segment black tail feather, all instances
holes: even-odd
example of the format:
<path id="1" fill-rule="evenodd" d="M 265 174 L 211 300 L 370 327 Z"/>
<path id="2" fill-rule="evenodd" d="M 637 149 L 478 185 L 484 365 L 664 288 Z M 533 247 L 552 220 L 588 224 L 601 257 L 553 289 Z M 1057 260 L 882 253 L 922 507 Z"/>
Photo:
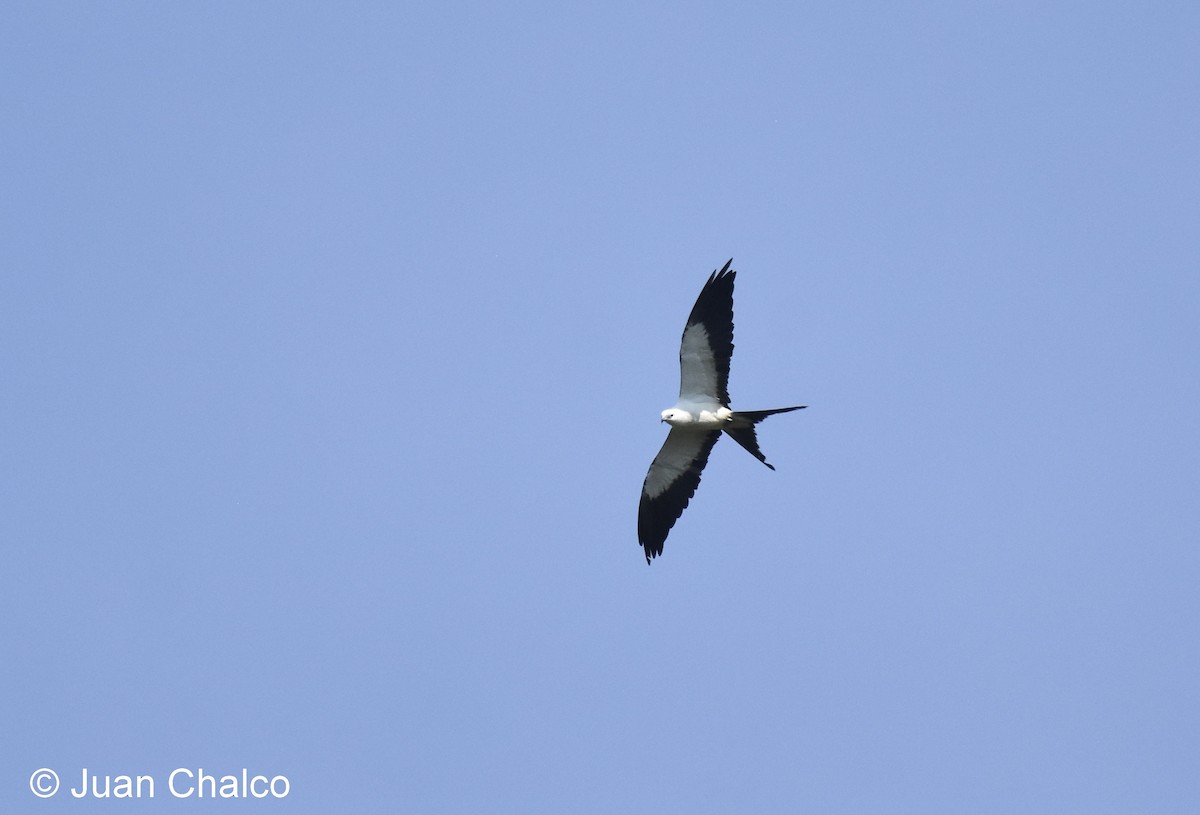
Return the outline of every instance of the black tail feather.
<path id="1" fill-rule="evenodd" d="M 777 414 L 789 412 L 805 408 L 806 406 L 794 406 L 785 408 L 755 411 L 735 411 L 734 416 L 734 425 L 739 418 L 748 420 L 752 424 L 757 424 L 769 416 Z"/>
<path id="2" fill-rule="evenodd" d="M 771 470 L 776 468 L 768 462 L 759 448 L 755 431 L 755 425 L 771 415 L 799 410 L 807 406 L 793 406 L 785 408 L 757 411 L 736 411 L 731 421 L 723 428 L 725 433 Z"/>

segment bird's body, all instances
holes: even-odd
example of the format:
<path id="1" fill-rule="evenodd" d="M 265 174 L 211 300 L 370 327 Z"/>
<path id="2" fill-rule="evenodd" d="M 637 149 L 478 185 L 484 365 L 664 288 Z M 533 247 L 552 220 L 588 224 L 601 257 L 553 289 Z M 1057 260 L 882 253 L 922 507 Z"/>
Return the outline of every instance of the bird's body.
<path id="1" fill-rule="evenodd" d="M 674 407 L 663 412 L 663 421 L 676 428 L 701 430 L 708 429 L 722 429 L 733 417 L 733 411 L 726 407 L 716 406 L 709 402 L 681 401 Z"/>
<path id="2" fill-rule="evenodd" d="M 661 553 L 667 535 L 693 496 L 712 448 L 723 431 L 773 471 L 758 447 L 754 426 L 770 415 L 802 409 L 798 406 L 763 411 L 735 412 L 729 407 L 728 378 L 733 346 L 732 295 L 735 274 L 730 261 L 719 271 L 713 272 L 694 305 L 681 339 L 680 356 L 681 381 L 678 402 L 660 414 L 662 421 L 671 425 L 671 431 L 651 466 L 644 482 L 639 507 L 638 536 L 648 562 Z"/>

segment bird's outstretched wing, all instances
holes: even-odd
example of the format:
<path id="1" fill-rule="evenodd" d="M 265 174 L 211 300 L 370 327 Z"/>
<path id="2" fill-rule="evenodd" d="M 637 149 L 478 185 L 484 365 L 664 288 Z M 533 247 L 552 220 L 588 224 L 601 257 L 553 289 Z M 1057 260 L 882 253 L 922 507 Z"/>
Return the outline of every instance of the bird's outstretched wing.
<path id="1" fill-rule="evenodd" d="M 728 382 L 730 361 L 733 350 L 733 291 L 736 272 L 731 269 L 732 258 L 721 270 L 713 272 L 698 297 L 690 314 L 681 339 L 680 360 L 681 375 L 680 400 L 703 400 L 715 402 L 721 406 L 729 406 Z"/>
<path id="2" fill-rule="evenodd" d="M 642 489 L 638 518 L 638 538 L 645 551 L 647 562 L 661 553 L 667 535 L 688 504 L 700 481 L 702 471 L 716 442 L 722 431 L 684 430 L 676 428 L 671 430 L 649 469 Z"/>

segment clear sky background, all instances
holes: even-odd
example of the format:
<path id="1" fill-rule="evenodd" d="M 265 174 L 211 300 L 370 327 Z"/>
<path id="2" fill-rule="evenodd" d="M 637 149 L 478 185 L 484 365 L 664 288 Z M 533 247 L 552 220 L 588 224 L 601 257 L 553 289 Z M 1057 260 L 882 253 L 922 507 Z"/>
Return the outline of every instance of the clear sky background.
<path id="1" fill-rule="evenodd" d="M 156 801 L 111 803 L 103 811 L 730 813 L 1194 813 L 1200 810 L 1200 11 L 1196 3 L 449 4 L 33 3 L 7 6 L 0 29 L 0 307 L 3 701 L 0 807 L 4 812 L 97 812 L 64 792 L 82 772 L 156 776 Z M 637 495 L 677 392 L 678 335 L 706 276 L 732 255 L 736 269 L 733 407 L 811 406 L 761 427 L 773 474 L 728 440 L 717 445 L 696 497 L 649 568 L 635 539 Z M 281 802 L 173 801 L 164 778 L 175 767 L 288 776 L 292 793 Z M 58 797 L 35 800 L 27 780 L 41 766 L 63 776 Z"/>

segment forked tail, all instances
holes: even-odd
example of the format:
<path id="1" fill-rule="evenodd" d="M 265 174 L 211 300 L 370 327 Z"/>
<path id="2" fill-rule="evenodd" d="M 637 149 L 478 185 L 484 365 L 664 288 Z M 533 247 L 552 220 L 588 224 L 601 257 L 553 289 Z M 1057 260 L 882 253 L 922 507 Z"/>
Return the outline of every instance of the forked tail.
<path id="1" fill-rule="evenodd" d="M 805 408 L 807 406 L 794 406 L 785 408 L 755 411 L 735 411 L 731 421 L 723 428 L 725 433 L 770 469 L 775 470 L 774 466 L 767 462 L 764 455 L 759 448 L 755 431 L 755 425 L 772 415 L 789 412 Z"/>

